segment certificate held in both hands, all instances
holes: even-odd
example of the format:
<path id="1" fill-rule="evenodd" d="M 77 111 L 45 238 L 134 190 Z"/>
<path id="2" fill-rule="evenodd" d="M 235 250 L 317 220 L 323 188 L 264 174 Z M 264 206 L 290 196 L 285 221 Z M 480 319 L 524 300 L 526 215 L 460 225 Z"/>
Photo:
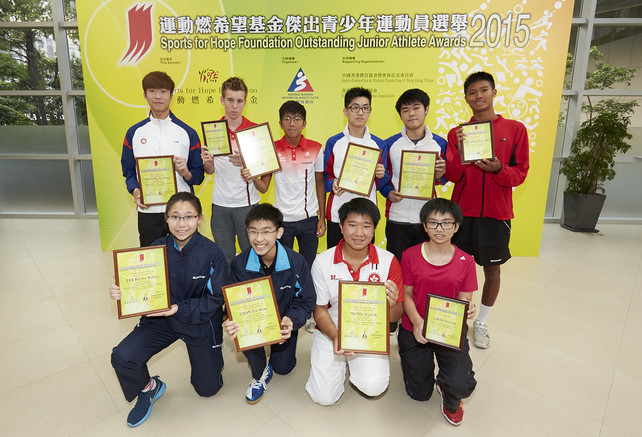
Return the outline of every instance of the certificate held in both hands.
<path id="1" fill-rule="evenodd" d="M 119 250 L 113 252 L 115 279 L 116 284 L 120 287 L 121 299 L 117 301 L 119 319 L 155 313 L 169 310 L 171 306 L 169 284 L 169 278 L 167 268 L 166 246 L 162 245 L 139 248 Z"/>
<path id="2" fill-rule="evenodd" d="M 261 278 L 228 285 L 222 288 L 229 319 L 239 323 L 239 328 L 235 340 L 237 351 L 242 351 L 277 343 L 282 342 L 281 329 L 281 320 L 275 296 L 271 277 L 267 276 Z"/>
<path id="3" fill-rule="evenodd" d="M 370 191 L 374 180 L 376 167 L 379 162 L 382 151 L 377 148 L 369 147 L 353 143 L 349 143 L 344 159 L 338 183 L 340 189 L 365 196 L 369 196 Z"/>
<path id="4" fill-rule="evenodd" d="M 136 161 L 137 175 L 141 193 L 141 202 L 145 205 L 149 206 L 166 204 L 170 197 L 177 192 L 177 185 L 175 169 L 172 155 L 165 156 L 137 157 Z"/>
<path id="5" fill-rule="evenodd" d="M 339 337 L 338 346 L 339 350 L 363 353 L 389 355 L 389 308 L 385 284 L 381 282 L 363 282 L 339 281 L 338 333 Z"/>
<path id="6" fill-rule="evenodd" d="M 494 159 L 495 156 L 494 151 L 492 120 L 485 122 L 479 122 L 465 123 L 460 125 L 466 137 L 459 145 L 459 149 L 462 163 L 466 164 L 485 159 Z"/>
<path id="7" fill-rule="evenodd" d="M 282 170 L 281 167 L 268 123 L 264 123 L 237 131 L 235 132 L 236 138 L 240 153 L 244 166 L 249 170 L 252 177 L 256 177 Z"/>
<path id="8" fill-rule="evenodd" d="M 469 302 L 430 294 L 427 295 L 426 309 L 424 317 L 424 336 L 429 342 L 457 350 L 462 350 L 465 333 L 465 329 Z"/>
<path id="9" fill-rule="evenodd" d="M 438 152 L 418 151 L 409 151 L 403 150 L 401 156 L 401 160 L 399 184 L 399 191 L 402 197 L 415 199 L 428 200 L 434 198 L 435 174 L 435 166 L 438 156 Z"/>

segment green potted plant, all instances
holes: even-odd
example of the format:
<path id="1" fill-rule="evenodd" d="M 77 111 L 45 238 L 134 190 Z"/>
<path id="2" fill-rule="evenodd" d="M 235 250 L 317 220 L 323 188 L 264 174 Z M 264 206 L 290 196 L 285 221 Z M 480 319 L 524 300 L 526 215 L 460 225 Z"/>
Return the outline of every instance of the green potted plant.
<path id="1" fill-rule="evenodd" d="M 583 120 L 571 145 L 569 156 L 561 163 L 560 172 L 567 177 L 567 185 L 564 194 L 562 227 L 577 232 L 597 232 L 595 227 L 605 200 L 604 183 L 608 180 L 612 180 L 615 176 L 614 164 L 616 155 L 627 152 L 631 146 L 628 142 L 633 136 L 627 132 L 637 102 L 633 100 L 625 101 L 619 98 L 603 98 L 595 102 L 587 95 L 587 102 L 582 105 Z M 590 59 L 595 61 L 595 68 L 587 74 L 585 89 L 610 89 L 617 83 L 629 83 L 635 75 L 635 68 L 614 67 L 601 62 L 602 54 L 595 46 L 590 48 Z M 567 64 L 572 66 L 572 57 Z"/>

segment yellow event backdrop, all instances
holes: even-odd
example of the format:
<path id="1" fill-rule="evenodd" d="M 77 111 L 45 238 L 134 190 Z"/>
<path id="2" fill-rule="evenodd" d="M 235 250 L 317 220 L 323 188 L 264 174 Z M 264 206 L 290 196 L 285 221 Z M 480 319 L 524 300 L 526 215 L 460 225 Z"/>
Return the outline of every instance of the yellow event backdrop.
<path id="1" fill-rule="evenodd" d="M 397 97 L 408 88 L 422 88 L 432 97 L 427 124 L 434 133 L 445 137 L 451 127 L 470 118 L 470 112 L 463 98 L 462 82 L 469 73 L 483 69 L 495 75 L 497 83 L 496 112 L 523 122 L 529 131 L 531 168 L 526 183 L 515 190 L 515 214 L 511 250 L 517 256 L 538 256 L 539 246 L 561 94 L 573 5 L 572 0 L 464 0 L 448 4 L 437 2 L 392 2 L 381 0 L 359 3 L 331 0 L 313 3 L 258 0 L 230 1 L 176 1 L 89 0 L 76 3 L 83 56 L 83 68 L 102 247 L 106 250 L 137 246 L 136 214 L 131 196 L 127 193 L 120 165 L 122 142 L 128 127 L 148 116 L 140 81 L 147 72 L 160 69 L 169 73 L 178 85 L 170 109 L 202 135 L 199 122 L 217 119 L 224 114 L 219 100 L 221 83 L 232 74 L 244 78 L 250 89 L 245 115 L 255 122 L 269 122 L 276 140 L 282 135 L 278 125 L 278 107 L 289 98 L 305 104 L 309 121 L 304 135 L 321 142 L 344 129 L 343 94 L 348 87 L 363 86 L 372 90 L 373 98 L 369 126 L 372 133 L 384 139 L 400 131 L 402 125 L 394 108 Z M 203 204 L 206 217 L 199 230 L 208 236 L 213 175 L 195 189 Z M 385 247 L 383 222 L 377 232 L 377 243 Z M 273 201 L 272 188 L 262 200 Z M 451 187 L 444 187 L 440 195 L 449 196 Z M 297 78 L 306 88 L 297 87 Z"/>

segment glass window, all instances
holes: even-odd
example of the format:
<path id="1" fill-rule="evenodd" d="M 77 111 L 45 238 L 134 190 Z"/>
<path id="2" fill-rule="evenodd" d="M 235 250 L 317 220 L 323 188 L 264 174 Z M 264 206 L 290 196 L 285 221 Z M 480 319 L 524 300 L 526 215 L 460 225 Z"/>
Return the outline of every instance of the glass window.
<path id="1" fill-rule="evenodd" d="M 618 67 L 637 68 L 638 72 L 636 76 L 631 82 L 630 88 L 637 89 L 642 89 L 642 75 L 640 69 L 642 62 L 642 50 L 639 49 L 642 44 L 642 27 L 595 27 L 592 38 L 591 46 L 596 46 L 603 56 L 601 61 L 607 64 Z M 613 87 L 616 89 L 625 89 L 630 87 L 625 84 L 621 84 Z M 593 69 L 595 62 L 591 60 L 589 63 L 589 72 Z"/>
<path id="2" fill-rule="evenodd" d="M 74 208 L 72 196 L 69 164 L 68 160 L 0 160 L 0 184 L 3 188 L 0 192 L 0 213 L 74 213 Z"/>
<path id="3" fill-rule="evenodd" d="M 545 217 L 551 217 L 560 216 L 559 207 L 561 204 L 561 194 L 563 191 L 563 186 L 561 187 L 558 185 L 565 185 L 566 181 L 564 176 L 559 174 L 560 162 L 554 160 L 552 163 L 549 181 L 547 198 L 545 212 Z"/>
<path id="4" fill-rule="evenodd" d="M 97 213 L 97 207 L 94 182 L 92 163 L 91 161 L 84 160 L 80 161 L 80 165 L 85 207 L 85 212 L 90 213 Z"/>
<path id="5" fill-rule="evenodd" d="M 18 28 L 14 29 L 0 29 L 0 64 L 2 73 L 0 77 L 0 89 L 9 90 L 43 90 L 60 89 L 58 69 L 56 54 L 56 45 L 52 29 L 33 29 Z"/>
<path id="6" fill-rule="evenodd" d="M 596 18 L 642 18 L 642 3 L 638 0 L 598 0 L 596 7 Z"/>
<path id="7" fill-rule="evenodd" d="M 71 29 L 66 31 L 68 44 L 71 73 L 72 83 L 72 89 L 84 89 L 84 85 L 81 58 L 81 51 L 79 41 L 79 34 L 77 29 Z"/>
<path id="8" fill-rule="evenodd" d="M 581 17 L 582 8 L 583 4 L 583 0 L 575 0 L 574 6 L 573 15 L 574 18 L 578 18 Z"/>
<path id="9" fill-rule="evenodd" d="M 84 96 L 76 96 L 74 99 L 77 128 L 77 135 L 80 154 L 89 154 L 91 153 L 88 129 L 87 113 Z"/>
<path id="10" fill-rule="evenodd" d="M 52 12 L 51 5 L 49 0 L 15 0 L 13 1 L 3 1 L 0 10 L 0 21 L 13 22 L 33 21 L 40 22 L 52 21 Z"/>
<path id="11" fill-rule="evenodd" d="M 23 125 L 19 126 L 0 126 L 0 155 L 11 154 L 67 154 L 67 146 L 64 126 L 47 125 L 43 126 Z"/>
<path id="12" fill-rule="evenodd" d="M 636 189 L 632 189 L 632 187 L 639 187 L 640 183 L 642 161 L 627 163 L 616 163 L 615 167 L 616 177 L 611 181 L 607 181 L 604 186 L 605 192 L 607 196 L 603 209 L 601 213 L 601 217 L 633 218 L 640 218 L 642 215 L 641 207 L 642 203 L 642 190 Z"/>
<path id="13" fill-rule="evenodd" d="M 576 57 L 577 41 L 578 28 L 574 25 L 571 29 L 568 50 L 568 54 L 574 58 Z M 572 88 L 573 70 L 571 62 L 570 65 L 567 58 L 567 64 L 564 83 L 564 89 L 567 90 Z"/>
<path id="14" fill-rule="evenodd" d="M 564 139 L 567 120 L 568 116 L 567 117 L 569 103 L 569 99 L 566 97 L 562 97 L 560 107 L 558 122 L 556 129 L 556 135 L 554 149 L 554 156 L 561 156 L 563 152 Z"/>
<path id="15" fill-rule="evenodd" d="M 0 96 L 0 126 L 7 125 L 64 125 L 64 120 L 62 108 L 62 99 L 58 96 Z M 2 144 L 9 139 L 0 137 L 0 144 Z"/>
<path id="16" fill-rule="evenodd" d="M 76 1 L 74 0 L 64 0 L 64 10 L 65 20 L 70 21 L 75 21 L 77 20 L 76 9 Z"/>

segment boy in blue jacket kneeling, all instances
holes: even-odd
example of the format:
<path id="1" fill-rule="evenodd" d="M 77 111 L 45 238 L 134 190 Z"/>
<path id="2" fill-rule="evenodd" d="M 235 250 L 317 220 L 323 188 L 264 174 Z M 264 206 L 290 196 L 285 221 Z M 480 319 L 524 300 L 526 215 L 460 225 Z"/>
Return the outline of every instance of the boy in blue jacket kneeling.
<path id="1" fill-rule="evenodd" d="M 265 203 L 254 206 L 247 215 L 245 221 L 251 248 L 245 250 L 232 261 L 230 272 L 230 282 L 235 283 L 260 278 L 266 276 L 271 276 L 278 307 L 282 319 L 281 324 L 282 343 L 270 345 L 270 357 L 268 362 L 264 347 L 243 351 L 248 360 L 253 378 L 246 392 L 246 401 L 252 405 L 260 400 L 274 372 L 283 375 L 290 373 L 296 365 L 296 349 L 298 330 L 305 324 L 316 304 L 316 294 L 310 277 L 308 264 L 302 255 L 282 245 L 277 241 L 285 231 L 282 226 L 283 216 L 278 209 L 270 204 Z M 223 328 L 233 340 L 239 330 L 239 323 L 227 319 L 223 324 Z"/>

